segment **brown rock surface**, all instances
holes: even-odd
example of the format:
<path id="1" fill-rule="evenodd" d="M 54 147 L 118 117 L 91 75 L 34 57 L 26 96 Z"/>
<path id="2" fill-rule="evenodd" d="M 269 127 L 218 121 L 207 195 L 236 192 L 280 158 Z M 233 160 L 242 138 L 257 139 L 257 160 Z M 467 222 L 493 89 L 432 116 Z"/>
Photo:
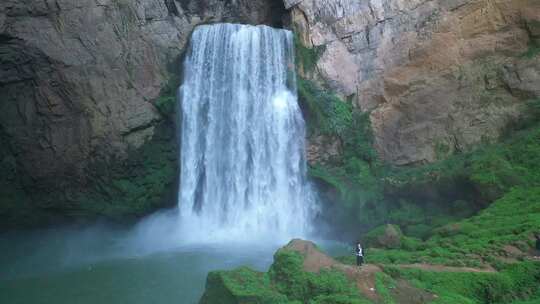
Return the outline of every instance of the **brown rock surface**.
<path id="1" fill-rule="evenodd" d="M 398 226 L 388 224 L 374 229 L 365 236 L 365 241 L 366 245 L 370 247 L 381 248 L 393 249 L 400 248 L 403 235 L 401 231 Z"/>
<path id="2" fill-rule="evenodd" d="M 339 138 L 326 136 L 324 135 L 320 135 L 318 136 L 314 136 L 309 140 L 307 150 L 307 159 L 309 163 L 316 164 L 325 164 L 333 161 L 339 158 L 342 152 L 342 147 L 341 142 Z"/>
<path id="3" fill-rule="evenodd" d="M 364 111 L 370 111 L 377 149 L 385 160 L 398 165 L 432 162 L 457 151 L 467 151 L 484 140 L 496 139 L 504 130 L 509 122 L 520 119 L 524 101 L 540 96 L 540 59 L 538 55 L 532 58 L 522 56 L 533 41 L 539 38 L 540 2 L 533 0 L 371 0 L 367 1 L 345 0 L 286 0 L 286 5 L 292 12 L 294 25 L 307 45 L 327 46 L 317 64 L 317 71 L 332 89 L 344 96 L 353 96 L 357 107 Z"/>
<path id="4" fill-rule="evenodd" d="M 317 273 L 322 269 L 328 269 L 338 264 L 339 263 L 319 250 L 316 245 L 312 242 L 299 239 L 295 239 L 281 249 L 293 251 L 300 253 L 303 256 L 304 260 L 303 266 L 305 271 Z"/>

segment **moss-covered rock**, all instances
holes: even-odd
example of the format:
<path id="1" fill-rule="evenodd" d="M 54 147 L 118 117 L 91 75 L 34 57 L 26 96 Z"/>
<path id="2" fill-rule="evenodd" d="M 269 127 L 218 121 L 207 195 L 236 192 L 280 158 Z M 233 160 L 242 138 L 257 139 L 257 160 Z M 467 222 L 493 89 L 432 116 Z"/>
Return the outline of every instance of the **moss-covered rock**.
<path id="1" fill-rule="evenodd" d="M 271 283 L 268 277 L 265 273 L 257 272 L 246 267 L 242 267 L 231 271 L 220 271 L 212 272 L 208 274 L 205 292 L 199 303 L 202 304 L 248 304 L 246 303 L 261 304 L 288 303 L 287 299 L 284 295 L 280 294 L 272 288 Z"/>
<path id="2" fill-rule="evenodd" d="M 403 236 L 403 234 L 398 226 L 389 224 L 382 226 L 378 227 L 371 231 L 366 234 L 363 238 L 365 246 L 379 248 L 393 249 L 400 248 Z"/>
<path id="3" fill-rule="evenodd" d="M 531 123 L 524 129 L 512 130 L 508 138 L 498 143 L 488 144 L 472 152 L 454 155 L 444 160 L 431 164 L 412 167 L 390 167 L 375 161 L 368 162 L 358 157 L 350 157 L 339 163 L 312 166 L 309 172 L 319 183 L 324 183 L 326 191 L 322 193 L 334 194 L 327 200 L 331 203 L 327 213 L 333 215 L 328 220 L 336 227 L 343 230 L 340 234 L 350 233 L 350 238 L 358 237 L 357 232 L 366 232 L 382 224 L 388 223 L 398 225 L 406 235 L 426 239 L 433 235 L 434 230 L 456 221 L 472 216 L 507 194 L 514 188 L 528 188 L 540 185 L 540 158 L 540 126 L 536 123 Z M 535 111 L 536 103 L 531 101 L 531 114 Z M 344 145 L 345 149 L 344 154 L 350 153 L 350 146 Z"/>
<path id="4" fill-rule="evenodd" d="M 357 288 L 341 271 L 330 268 L 326 263 L 316 271 L 306 264 L 312 264 L 321 260 L 333 260 L 319 251 L 313 243 L 296 240 L 285 247 L 277 251 L 274 256 L 274 262 L 267 273 L 259 273 L 244 267 L 231 271 L 223 271 L 213 272 L 208 275 L 206 289 L 200 303 L 205 304 L 268 303 L 281 304 L 285 303 L 294 304 L 306 303 L 331 304 L 369 304 L 360 294 Z"/>
<path id="5" fill-rule="evenodd" d="M 180 84 L 180 81 L 177 75 L 172 74 L 168 80 L 166 85 L 162 89 L 158 98 L 154 102 L 154 104 L 160 113 L 165 117 L 172 121 L 174 120 L 178 111 L 177 90 Z"/>
<path id="6" fill-rule="evenodd" d="M 125 157 L 112 159 L 96 157 L 84 170 L 85 180 L 74 179 L 66 181 L 61 185 L 51 181 L 56 187 L 43 187 L 38 185 L 22 171 L 8 145 L 3 145 L 0 149 L 0 214 L 3 219 L 0 225 L 0 230 L 5 229 L 40 226 L 65 222 L 75 222 L 84 223 L 100 217 L 120 221 L 135 219 L 163 207 L 175 205 L 178 188 L 178 149 L 173 121 L 163 120 L 152 126 L 154 133 L 150 139 L 140 147 L 131 149 Z M 1 140 L 7 140 L 1 136 Z"/>
<path id="7" fill-rule="evenodd" d="M 157 125 L 152 139 L 139 148 L 131 151 L 126 159 L 93 164 L 88 170 L 88 176 L 91 181 L 88 188 L 73 194 L 73 203 L 70 216 L 78 218 L 92 218 L 98 216 L 103 216 L 114 219 L 135 218 L 149 213 L 159 208 L 175 205 L 178 188 L 178 151 L 174 125 L 170 122 L 164 120 L 161 124 Z"/>

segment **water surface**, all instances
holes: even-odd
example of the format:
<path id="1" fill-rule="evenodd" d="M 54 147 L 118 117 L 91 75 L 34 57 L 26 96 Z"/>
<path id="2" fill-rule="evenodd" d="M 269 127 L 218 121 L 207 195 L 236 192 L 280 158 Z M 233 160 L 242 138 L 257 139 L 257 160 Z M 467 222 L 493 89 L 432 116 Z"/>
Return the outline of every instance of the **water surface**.
<path id="1" fill-rule="evenodd" d="M 138 231 L 114 229 L 99 226 L 85 229 L 58 229 L 43 231 L 13 233 L 0 235 L 0 303 L 21 304 L 40 303 L 65 304 L 122 304 L 197 303 L 204 290 L 207 272 L 218 269 L 231 269 L 244 265 L 265 272 L 271 264 L 273 253 L 282 245 L 274 242 L 242 243 L 228 242 L 224 243 L 186 244 L 163 246 L 158 245 L 174 239 L 157 234 L 152 241 L 147 239 Z M 328 249 L 335 254 L 341 254 L 346 250 L 345 246 L 330 242 L 318 242 L 321 247 Z"/>

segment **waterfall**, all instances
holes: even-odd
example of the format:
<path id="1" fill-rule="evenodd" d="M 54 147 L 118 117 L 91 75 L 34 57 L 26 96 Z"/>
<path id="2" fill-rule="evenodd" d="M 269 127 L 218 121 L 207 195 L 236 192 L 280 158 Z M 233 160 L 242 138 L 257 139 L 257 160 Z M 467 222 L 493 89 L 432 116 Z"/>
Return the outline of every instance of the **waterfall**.
<path id="1" fill-rule="evenodd" d="M 296 78 L 294 63 L 294 46 L 291 32 L 268 27 L 230 24 L 198 26 L 192 36 L 191 43 L 184 65 L 184 81 L 180 89 L 181 111 L 181 167 L 179 204 L 181 225 L 187 237 L 195 239 L 249 238 L 276 237 L 287 238 L 304 236 L 309 232 L 317 207 L 312 190 L 306 178 L 305 139 L 305 124 L 297 101 Z"/>

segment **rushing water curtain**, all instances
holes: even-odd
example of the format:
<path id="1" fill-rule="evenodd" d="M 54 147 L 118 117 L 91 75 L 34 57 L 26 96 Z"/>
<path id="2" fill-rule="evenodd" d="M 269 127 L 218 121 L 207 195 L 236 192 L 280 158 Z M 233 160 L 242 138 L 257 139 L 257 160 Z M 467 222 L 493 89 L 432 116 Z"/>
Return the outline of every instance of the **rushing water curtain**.
<path id="1" fill-rule="evenodd" d="M 287 237 L 305 235 L 310 229 L 316 206 L 311 189 L 306 179 L 305 138 L 305 124 L 298 105 L 295 78 L 293 39 L 291 32 L 263 26 L 219 24 L 198 27 L 193 34 L 189 51 L 184 66 L 184 82 L 181 88 L 181 107 L 182 111 L 180 208 L 182 225 L 194 235 L 221 237 L 273 235 Z"/>

